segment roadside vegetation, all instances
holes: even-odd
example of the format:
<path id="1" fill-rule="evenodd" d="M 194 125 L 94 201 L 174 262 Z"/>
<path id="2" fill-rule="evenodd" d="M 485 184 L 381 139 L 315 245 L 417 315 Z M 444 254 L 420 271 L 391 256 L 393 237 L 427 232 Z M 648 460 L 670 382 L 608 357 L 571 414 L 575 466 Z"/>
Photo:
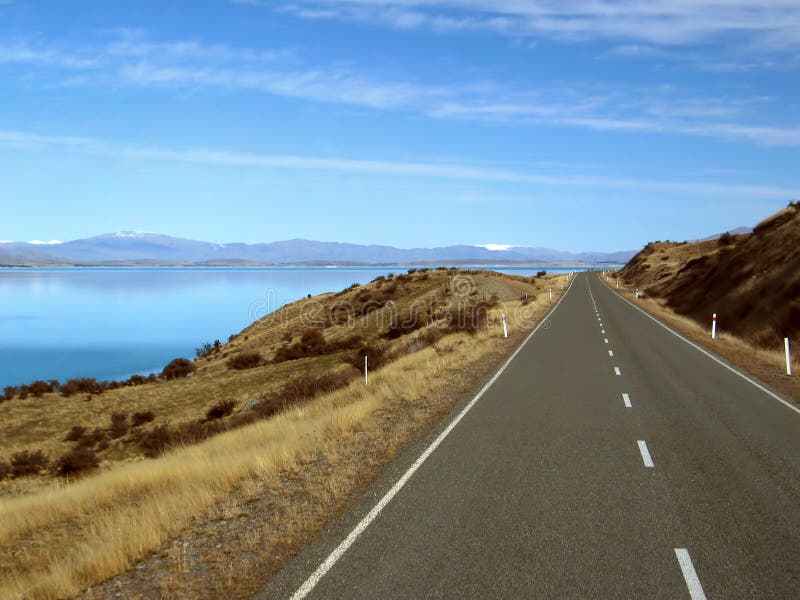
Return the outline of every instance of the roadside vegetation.
<path id="1" fill-rule="evenodd" d="M 178 358 L 147 384 L 125 385 L 65 398 L 57 389 L 0 404 L 4 426 L 0 439 L 0 543 L 5 551 L 0 559 L 0 598 L 69 597 L 120 573 L 156 552 L 241 489 L 270 484 L 270 505 L 287 509 L 275 528 L 282 536 L 263 531 L 261 555 L 269 555 L 269 544 L 277 544 L 275 557 L 285 557 L 311 536 L 420 429 L 446 414 L 453 403 L 520 340 L 552 305 L 547 289 L 560 289 L 556 277 L 521 278 L 480 271 L 416 270 L 379 278 L 369 284 L 292 303 L 247 328 L 224 344 L 207 344 L 194 362 Z M 305 516 L 292 513 L 292 493 L 283 480 L 289 472 L 313 499 Z M 513 338 L 502 340 L 500 314 L 508 314 Z M 254 570 L 254 582 L 279 564 L 278 558 Z M 364 356 L 368 357 L 371 374 L 369 387 L 363 381 Z M 246 572 L 248 562 L 243 557 L 237 564 Z"/>

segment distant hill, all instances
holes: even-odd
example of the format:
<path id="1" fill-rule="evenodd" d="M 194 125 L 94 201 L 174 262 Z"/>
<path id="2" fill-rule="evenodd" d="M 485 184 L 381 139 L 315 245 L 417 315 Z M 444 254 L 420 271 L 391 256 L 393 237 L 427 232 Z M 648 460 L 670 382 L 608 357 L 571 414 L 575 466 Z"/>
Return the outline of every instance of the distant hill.
<path id="1" fill-rule="evenodd" d="M 527 246 L 498 246 L 460 245 L 432 248 L 401 249 L 389 246 L 323 242 L 297 239 L 267 243 L 246 244 L 242 243 L 217 244 L 150 233 L 119 232 L 61 243 L 37 244 L 16 242 L 0 244 L 0 265 L 96 264 L 137 264 L 242 265 L 333 264 L 342 265 L 464 263 L 487 264 L 531 262 L 623 263 L 633 256 L 634 251 L 572 253 L 546 248 Z"/>
<path id="2" fill-rule="evenodd" d="M 645 290 L 648 295 L 664 299 L 671 309 L 706 325 L 712 312 L 718 313 L 724 328 L 739 336 L 763 343 L 774 344 L 784 337 L 797 337 L 800 333 L 800 205 L 791 205 L 761 222 L 749 233 L 723 236 L 717 239 L 693 243 L 658 242 L 649 244 L 632 258 L 619 275 L 625 283 Z"/>

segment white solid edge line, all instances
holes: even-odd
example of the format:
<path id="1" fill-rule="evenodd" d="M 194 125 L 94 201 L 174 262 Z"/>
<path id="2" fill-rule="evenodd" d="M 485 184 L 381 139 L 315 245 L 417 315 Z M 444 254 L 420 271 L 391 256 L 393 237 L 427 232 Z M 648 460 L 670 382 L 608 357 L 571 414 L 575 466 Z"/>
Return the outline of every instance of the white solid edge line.
<path id="1" fill-rule="evenodd" d="M 614 356 L 614 354 L 612 350 L 609 350 L 608 353 L 610 355 L 608 356 L 613 358 Z"/>
<path id="2" fill-rule="evenodd" d="M 760 390 L 770 396 L 795 412 L 800 414 L 800 409 L 766 388 L 748 376 L 723 361 L 663 323 L 619 294 L 615 293 L 609 288 L 614 296 L 627 303 L 632 307 L 671 333 L 730 371 L 747 381 Z"/>
<path id="3" fill-rule="evenodd" d="M 653 468 L 654 464 L 646 443 L 644 440 L 638 440 L 637 442 L 642 458 L 645 467 L 649 468 Z"/>
<path id="4" fill-rule="evenodd" d="M 539 329 L 555 311 L 572 287 L 572 282 L 558 301 L 520 345 L 504 363 L 497 372 L 468 404 L 439 435 L 417 459 L 370 511 L 354 528 L 348 535 L 328 556 L 313 573 L 309 576 L 292 596 L 292 600 L 302 600 L 313 590 L 322 578 L 338 561 L 356 540 L 369 526 L 415 473 L 463 418 L 503 373 L 520 351 L 524 348 Z"/>
<path id="5" fill-rule="evenodd" d="M 619 367 L 614 367 L 614 371 L 617 376 L 621 376 L 621 371 Z"/>
<path id="6" fill-rule="evenodd" d="M 632 406 L 629 394 L 623 392 L 622 396 L 624 403 L 627 408 L 631 408 Z"/>
<path id="7" fill-rule="evenodd" d="M 604 343 L 607 344 L 609 343 L 608 339 L 604 339 Z"/>
<path id="8" fill-rule="evenodd" d="M 676 548 L 675 553 L 692 600 L 707 600 L 703 590 L 687 549 L 680 548 Z"/>

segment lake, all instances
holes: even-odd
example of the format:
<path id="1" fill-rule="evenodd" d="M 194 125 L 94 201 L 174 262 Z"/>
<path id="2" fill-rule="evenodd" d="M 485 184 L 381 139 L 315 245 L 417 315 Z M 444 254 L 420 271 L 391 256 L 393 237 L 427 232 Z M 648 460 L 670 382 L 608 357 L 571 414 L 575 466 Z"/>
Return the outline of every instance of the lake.
<path id="1" fill-rule="evenodd" d="M 180 356 L 194 358 L 194 349 L 204 342 L 223 341 L 257 319 L 287 303 L 308 295 L 339 290 L 353 283 L 363 283 L 390 272 L 401 273 L 405 268 L 96 268 L 42 269 L 0 269 L 0 387 L 25 383 L 38 379 L 64 379 L 85 376 L 101 379 L 123 379 L 135 373 L 145 374 L 158 371 L 173 358 Z M 571 268 L 536 267 L 514 268 L 501 267 L 494 270 L 520 275 L 532 275 L 543 268 L 549 272 L 566 272 Z"/>

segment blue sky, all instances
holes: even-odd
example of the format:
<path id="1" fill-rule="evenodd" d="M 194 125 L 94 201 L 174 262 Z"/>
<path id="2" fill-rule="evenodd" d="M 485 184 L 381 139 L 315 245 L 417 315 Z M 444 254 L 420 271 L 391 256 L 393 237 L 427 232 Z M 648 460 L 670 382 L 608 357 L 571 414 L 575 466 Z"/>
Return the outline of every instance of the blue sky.
<path id="1" fill-rule="evenodd" d="M 218 242 L 250 242 L 300 238 L 415 247 L 460 243 L 540 245 L 575 251 L 636 248 L 653 239 L 688 239 L 755 222 L 800 196 L 800 4 L 795 0 L 667 0 L 635 1 L 575 0 L 254 0 L 191 2 L 63 2 L 0 0 L 0 240 L 67 240 L 118 230 L 151 231 Z"/>

